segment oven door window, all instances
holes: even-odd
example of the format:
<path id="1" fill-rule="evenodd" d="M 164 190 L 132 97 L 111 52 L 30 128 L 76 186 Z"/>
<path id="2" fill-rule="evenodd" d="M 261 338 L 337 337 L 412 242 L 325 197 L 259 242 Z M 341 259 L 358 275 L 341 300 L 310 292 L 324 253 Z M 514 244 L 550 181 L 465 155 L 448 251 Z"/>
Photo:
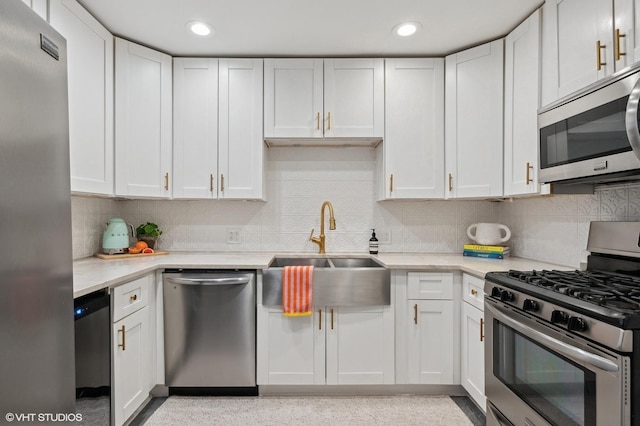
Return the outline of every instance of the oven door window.
<path id="1" fill-rule="evenodd" d="M 632 149 L 627 137 L 625 119 L 628 96 L 627 96 L 540 129 L 540 165 L 541 169 L 628 151 Z"/>
<path id="2" fill-rule="evenodd" d="M 595 425 L 595 412 L 596 408 L 595 393 L 595 373 L 541 345 L 494 319 L 493 360 L 493 374 L 538 413 L 553 425 Z"/>

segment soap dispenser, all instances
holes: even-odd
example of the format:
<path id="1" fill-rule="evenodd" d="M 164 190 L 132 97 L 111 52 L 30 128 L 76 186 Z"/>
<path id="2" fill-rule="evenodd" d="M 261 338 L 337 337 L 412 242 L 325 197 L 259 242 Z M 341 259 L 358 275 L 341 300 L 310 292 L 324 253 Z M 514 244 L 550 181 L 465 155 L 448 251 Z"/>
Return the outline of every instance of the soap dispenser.
<path id="1" fill-rule="evenodd" d="M 379 244 L 377 237 L 376 239 L 375 229 L 372 229 L 372 235 L 369 241 L 369 253 L 372 254 L 378 254 L 378 250 Z"/>

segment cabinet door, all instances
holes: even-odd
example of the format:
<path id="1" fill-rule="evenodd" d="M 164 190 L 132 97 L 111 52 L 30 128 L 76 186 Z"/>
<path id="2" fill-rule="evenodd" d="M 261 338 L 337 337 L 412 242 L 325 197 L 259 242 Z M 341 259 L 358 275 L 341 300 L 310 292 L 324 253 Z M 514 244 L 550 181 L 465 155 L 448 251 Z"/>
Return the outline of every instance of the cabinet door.
<path id="1" fill-rule="evenodd" d="M 202 58 L 175 58 L 173 64 L 174 137 L 173 142 L 173 198 L 199 198 L 204 199 L 217 198 L 218 130 L 218 60 Z"/>
<path id="2" fill-rule="evenodd" d="M 409 384 L 453 384 L 454 335 L 453 306 L 453 300 L 408 300 L 408 311 L 412 317 L 409 323 L 408 338 L 409 357 L 408 362 Z"/>
<path id="3" fill-rule="evenodd" d="M 445 194 L 446 198 L 483 197 L 502 196 L 503 192 L 503 40 L 501 39 L 446 57 L 446 75 L 445 152 L 448 189 Z"/>
<path id="4" fill-rule="evenodd" d="M 47 20 L 47 0 L 22 0 L 25 4 L 31 8 L 41 17 L 45 20 Z"/>
<path id="5" fill-rule="evenodd" d="M 374 306 L 372 307 L 344 307 L 330 308 L 326 315 L 327 349 L 326 372 L 327 384 L 345 384 L 349 385 L 362 384 L 394 384 L 394 314 L 391 306 Z"/>
<path id="6" fill-rule="evenodd" d="M 640 57 L 640 35 L 636 29 L 636 24 L 640 24 L 637 18 L 640 18 L 640 0 L 613 0 L 613 7 L 614 14 L 613 27 L 613 34 L 615 70 L 618 71 L 636 62 Z"/>
<path id="7" fill-rule="evenodd" d="M 385 63 L 385 137 L 383 146 L 385 169 L 385 199 L 444 198 L 444 59 L 387 59 Z"/>
<path id="8" fill-rule="evenodd" d="M 114 425 L 121 425 L 139 408 L 149 395 L 147 388 L 148 384 L 149 346 L 149 330 L 148 307 L 145 307 L 113 324 L 112 338 L 113 346 L 112 350 L 113 370 L 113 388 L 112 395 L 113 399 Z"/>
<path id="9" fill-rule="evenodd" d="M 384 59 L 324 59 L 324 136 L 329 137 L 384 137 Z"/>
<path id="10" fill-rule="evenodd" d="M 285 317 L 280 308 L 274 308 L 258 306 L 257 379 L 259 385 L 275 384 L 288 385 L 300 385 L 325 384 L 325 347 L 324 312 L 317 308 L 312 316 L 302 317 Z"/>
<path id="11" fill-rule="evenodd" d="M 265 59 L 264 66 L 264 138 L 300 138 L 323 137 L 323 59 Z"/>
<path id="12" fill-rule="evenodd" d="M 462 384 L 469 394 L 483 410 L 486 410 L 486 401 L 484 383 L 484 315 L 482 311 L 463 301 L 462 306 L 462 318 L 461 322 L 462 328 L 462 358 L 461 378 Z"/>
<path id="13" fill-rule="evenodd" d="M 70 157 L 71 191 L 85 193 L 112 195 L 114 191 L 113 86 L 113 37 L 99 22 L 74 0 L 50 0 L 50 24 L 67 39 Z"/>
<path id="14" fill-rule="evenodd" d="M 264 154 L 263 129 L 263 59 L 219 59 L 219 198 L 234 199 L 264 199 Z"/>
<path id="15" fill-rule="evenodd" d="M 537 181 L 538 161 L 538 144 L 537 111 L 539 104 L 539 87 L 540 11 L 536 11 L 505 38 L 505 106 L 504 177 L 504 196 L 539 193 L 540 189 Z"/>
<path id="16" fill-rule="evenodd" d="M 612 19 L 612 2 L 599 0 L 551 0 L 545 2 L 543 11 L 544 19 L 543 28 L 547 35 L 543 44 L 544 66 L 548 69 L 543 78 L 544 90 L 543 104 L 549 103 L 585 87 L 601 78 L 614 72 L 614 54 Z M 596 48 L 599 41 L 601 48 Z"/>
<path id="17" fill-rule="evenodd" d="M 172 81 L 171 56 L 121 39 L 116 38 L 115 76 L 116 128 L 115 136 L 116 156 L 116 196 L 170 197 L 170 178 L 172 146 Z"/>

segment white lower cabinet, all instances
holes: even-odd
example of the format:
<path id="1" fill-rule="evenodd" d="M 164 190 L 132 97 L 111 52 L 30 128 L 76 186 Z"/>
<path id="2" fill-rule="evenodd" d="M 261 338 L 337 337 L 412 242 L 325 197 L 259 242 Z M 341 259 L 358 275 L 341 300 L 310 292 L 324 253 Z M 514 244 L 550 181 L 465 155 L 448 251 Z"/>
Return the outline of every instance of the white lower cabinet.
<path id="1" fill-rule="evenodd" d="M 285 317 L 280 307 L 258 306 L 258 344 L 257 367 L 259 385 L 363 384 L 394 384 L 394 314 L 392 306 L 316 308 L 312 316 L 304 317 Z"/>
<path id="2" fill-rule="evenodd" d="M 298 385 L 325 384 L 325 331 L 322 327 L 321 311 L 316 309 L 312 316 L 302 317 L 285 317 L 281 308 L 258 306 L 257 380 L 258 384 Z"/>
<path id="3" fill-rule="evenodd" d="M 461 310 L 461 384 L 482 410 L 486 410 L 485 384 L 484 375 L 485 371 L 484 360 L 484 323 L 483 300 L 483 280 L 463 273 L 463 284 Z"/>
<path id="4" fill-rule="evenodd" d="M 455 276 L 452 272 L 414 272 L 398 271 L 392 275 L 396 289 L 396 298 L 399 302 L 396 331 L 396 356 L 398 360 L 396 367 L 396 379 L 399 384 L 423 384 L 442 385 L 459 384 L 459 346 L 458 342 L 459 330 L 459 301 L 460 275 Z"/>
<path id="5" fill-rule="evenodd" d="M 148 399 L 150 392 L 156 381 L 154 376 L 156 368 L 155 342 L 156 294 L 155 272 L 116 287 L 112 290 L 112 425 L 119 426 L 125 424 L 128 420 Z"/>
<path id="6" fill-rule="evenodd" d="M 147 371 L 147 363 L 149 347 L 148 342 L 149 328 L 148 307 L 145 307 L 113 324 L 112 340 L 113 344 L 113 372 L 114 376 L 113 397 L 114 425 L 121 425 L 141 406 L 149 395 L 147 387 L 148 382 Z"/>
<path id="7" fill-rule="evenodd" d="M 454 367 L 453 356 L 453 300 L 409 300 L 410 310 L 413 314 L 413 319 L 409 325 L 408 355 L 409 383 L 414 384 L 452 384 Z"/>

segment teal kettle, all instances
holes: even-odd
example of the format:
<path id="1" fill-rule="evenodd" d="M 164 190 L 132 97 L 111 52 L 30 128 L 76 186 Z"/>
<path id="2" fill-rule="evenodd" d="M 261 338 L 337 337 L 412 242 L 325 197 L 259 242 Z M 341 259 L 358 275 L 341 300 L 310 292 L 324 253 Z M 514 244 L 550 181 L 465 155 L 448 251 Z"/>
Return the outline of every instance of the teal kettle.
<path id="1" fill-rule="evenodd" d="M 134 237 L 134 232 L 132 224 L 127 224 L 122 218 L 111 218 L 107 224 L 107 228 L 104 232 L 102 245 L 103 253 L 112 255 L 113 254 L 117 254 L 126 253 L 129 246 L 129 236 Z"/>

